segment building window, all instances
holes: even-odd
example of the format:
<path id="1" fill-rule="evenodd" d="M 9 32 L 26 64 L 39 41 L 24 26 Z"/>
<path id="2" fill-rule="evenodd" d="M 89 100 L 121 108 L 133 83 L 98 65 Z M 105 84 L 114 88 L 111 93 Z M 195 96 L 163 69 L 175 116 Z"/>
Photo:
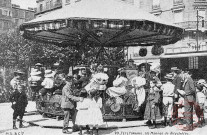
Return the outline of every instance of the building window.
<path id="1" fill-rule="evenodd" d="M 189 31 L 189 38 L 192 39 L 196 39 L 196 31 Z"/>
<path id="2" fill-rule="evenodd" d="M 9 28 L 9 23 L 8 22 L 4 22 L 4 26 L 3 29 L 6 30 Z"/>
<path id="3" fill-rule="evenodd" d="M 70 0 L 66 0 L 66 4 L 70 4 Z"/>
<path id="4" fill-rule="evenodd" d="M 19 17 L 19 10 L 14 10 L 13 15 L 13 17 Z"/>
<path id="5" fill-rule="evenodd" d="M 198 69 L 198 57 L 189 57 L 189 69 Z"/>
<path id="6" fill-rule="evenodd" d="M 41 11 L 43 11 L 43 4 L 40 4 L 39 9 Z"/>
<path id="7" fill-rule="evenodd" d="M 8 16 L 8 11 L 7 10 L 3 10 L 2 15 Z"/>
<path id="8" fill-rule="evenodd" d="M 75 2 L 80 2 L 82 0 L 75 0 Z"/>
<path id="9" fill-rule="evenodd" d="M 13 12 L 9 11 L 9 16 L 12 17 L 12 13 Z"/>
<path id="10" fill-rule="evenodd" d="M 204 19 L 205 21 L 206 10 L 198 10 L 199 19 Z"/>
<path id="11" fill-rule="evenodd" d="M 0 23 L 0 29 L 4 28 L 2 26 L 3 24 L 1 20 Z"/>
<path id="12" fill-rule="evenodd" d="M 153 0 L 153 3 L 152 8 L 155 9 L 159 9 L 160 7 L 160 0 Z"/>
<path id="13" fill-rule="evenodd" d="M 50 3 L 50 8 L 53 8 L 53 0 L 51 0 Z"/>
<path id="14" fill-rule="evenodd" d="M 181 10 L 177 10 L 179 11 L 174 11 L 174 23 L 184 22 L 183 21 L 183 11 Z"/>
<path id="15" fill-rule="evenodd" d="M 49 4 L 49 2 L 46 2 L 46 10 L 50 9 Z"/>
<path id="16" fill-rule="evenodd" d="M 175 5 L 183 4 L 183 0 L 174 0 L 173 3 Z"/>
<path id="17" fill-rule="evenodd" d="M 17 26 L 19 21 L 19 19 L 15 19 L 15 23 L 14 21 L 15 25 L 16 26 Z"/>

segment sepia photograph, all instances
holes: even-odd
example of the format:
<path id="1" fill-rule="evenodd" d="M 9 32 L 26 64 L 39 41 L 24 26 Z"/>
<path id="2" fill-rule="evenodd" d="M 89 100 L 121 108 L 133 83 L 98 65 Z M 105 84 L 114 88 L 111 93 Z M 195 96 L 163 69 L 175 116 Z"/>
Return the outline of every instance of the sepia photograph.
<path id="1" fill-rule="evenodd" d="M 207 127 L 207 0 L 0 0 L 0 135 L 63 135 L 67 134 L 76 135 L 206 135 Z"/>

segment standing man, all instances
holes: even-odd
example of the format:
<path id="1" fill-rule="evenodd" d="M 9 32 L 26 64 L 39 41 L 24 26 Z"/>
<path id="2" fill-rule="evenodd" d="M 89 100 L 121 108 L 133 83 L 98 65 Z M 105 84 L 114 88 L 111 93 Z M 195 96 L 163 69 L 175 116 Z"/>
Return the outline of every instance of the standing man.
<path id="1" fill-rule="evenodd" d="M 19 128 L 23 128 L 24 127 L 22 123 L 22 119 L 24 115 L 25 111 L 25 109 L 28 103 L 27 98 L 25 91 L 25 81 L 24 83 L 23 78 L 24 72 L 23 72 L 19 70 L 18 70 L 14 72 L 15 77 L 12 79 L 10 83 L 13 89 L 12 95 L 10 96 L 10 100 L 12 103 L 12 109 L 14 110 L 13 115 L 13 129 L 17 129 L 16 124 L 16 120 L 19 115 L 20 122 L 19 127 Z"/>
<path id="2" fill-rule="evenodd" d="M 184 107 L 185 111 L 184 115 L 187 123 L 186 125 L 187 126 L 182 129 L 185 131 L 192 131 L 193 129 L 193 106 L 196 107 L 195 105 L 196 99 L 196 90 L 193 79 L 191 77 L 192 74 L 189 70 L 188 75 L 189 76 L 186 76 L 184 84 L 183 83 L 184 89 Z"/>
<path id="3" fill-rule="evenodd" d="M 181 72 L 181 70 L 176 67 L 172 67 L 171 70 L 174 78 L 172 82 L 173 83 L 175 87 L 175 92 L 174 90 L 175 94 L 174 99 L 174 103 L 177 102 L 178 102 L 179 97 L 178 90 L 181 90 L 182 88 L 182 82 L 183 80 L 180 74 Z M 172 118 L 176 121 L 174 122 L 177 123 L 178 117 L 178 104 L 174 104 L 173 107 L 173 114 Z"/>
<path id="4" fill-rule="evenodd" d="M 70 114 L 71 114 L 73 126 L 73 132 L 75 129 L 75 120 L 77 111 L 75 107 L 76 107 L 76 102 L 80 101 L 81 103 L 83 100 L 83 98 L 82 97 L 78 97 L 74 96 L 74 89 L 75 91 L 73 78 L 72 76 L 68 76 L 66 79 L 66 84 L 63 88 L 62 90 L 61 107 L 62 107 L 64 111 L 64 115 L 63 128 L 62 132 L 68 134 L 72 133 L 67 130 L 69 124 L 69 120 Z"/>

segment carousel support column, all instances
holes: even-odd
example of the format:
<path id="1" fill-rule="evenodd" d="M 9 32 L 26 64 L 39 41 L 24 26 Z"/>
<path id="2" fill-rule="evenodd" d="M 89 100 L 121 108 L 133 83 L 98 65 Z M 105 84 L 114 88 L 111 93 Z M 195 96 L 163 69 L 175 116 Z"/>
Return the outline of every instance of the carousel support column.
<path id="1" fill-rule="evenodd" d="M 103 96 L 102 102 L 102 106 L 103 120 L 105 121 L 104 117 L 106 113 L 105 107 L 106 97 L 106 91 L 104 91 Z"/>
<path id="2" fill-rule="evenodd" d="M 124 100 L 123 102 L 123 117 L 122 122 L 126 122 L 126 113 L 125 115 L 126 105 Z"/>

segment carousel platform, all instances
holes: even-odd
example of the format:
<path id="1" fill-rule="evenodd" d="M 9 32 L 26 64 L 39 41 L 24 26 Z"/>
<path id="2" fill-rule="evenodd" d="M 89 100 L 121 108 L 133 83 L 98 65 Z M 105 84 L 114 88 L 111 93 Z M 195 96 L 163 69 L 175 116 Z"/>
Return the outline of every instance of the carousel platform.
<path id="1" fill-rule="evenodd" d="M 28 112 L 26 113 L 30 115 L 25 115 L 24 118 L 24 122 L 34 126 L 38 126 L 44 128 L 62 128 L 63 124 L 63 120 L 61 118 L 61 120 L 56 117 L 50 118 L 46 118 L 41 115 L 37 113 L 32 112 Z M 100 129 L 111 129 L 122 128 L 137 127 L 144 126 L 146 121 L 142 120 L 137 120 L 139 121 L 110 121 L 104 122 L 104 124 L 100 126 Z M 71 121 L 69 123 L 69 127 L 71 127 L 73 125 Z"/>

